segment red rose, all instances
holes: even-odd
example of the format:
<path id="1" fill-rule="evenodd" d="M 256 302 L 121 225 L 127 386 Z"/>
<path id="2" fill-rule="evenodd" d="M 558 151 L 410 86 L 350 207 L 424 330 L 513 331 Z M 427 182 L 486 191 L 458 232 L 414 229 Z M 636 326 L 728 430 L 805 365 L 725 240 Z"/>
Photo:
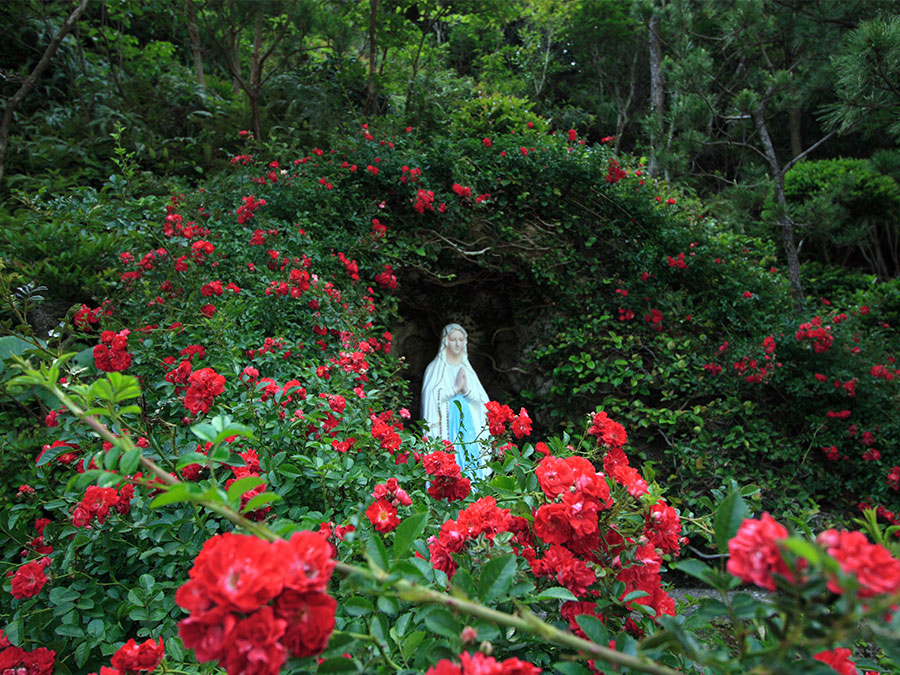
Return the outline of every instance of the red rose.
<path id="1" fill-rule="evenodd" d="M 572 486 L 574 479 L 574 475 L 570 466 L 565 460 L 551 456 L 548 456 L 541 460 L 536 470 L 536 475 L 540 485 L 546 496 L 550 499 L 554 499 Z"/>
<path id="2" fill-rule="evenodd" d="M 154 671 L 165 655 L 163 641 L 160 636 L 158 643 L 152 639 L 148 639 L 140 645 L 132 638 L 121 647 L 113 656 L 110 664 L 115 668 L 122 671 Z"/>
<path id="3" fill-rule="evenodd" d="M 19 599 L 34 597 L 39 593 L 48 580 L 44 572 L 44 565 L 39 561 L 32 561 L 20 567 L 15 573 L 12 580 L 12 595 Z"/>
<path id="4" fill-rule="evenodd" d="M 564 544 L 572 537 L 572 528 L 569 521 L 568 508 L 563 504 L 545 504 L 540 507 L 535 514 L 534 526 L 535 534 L 544 542 L 550 544 Z"/>
<path id="5" fill-rule="evenodd" d="M 654 546 L 668 553 L 678 554 L 680 550 L 681 524 L 677 512 L 662 500 L 651 506 L 646 518 L 644 534 Z"/>
<path id="6" fill-rule="evenodd" d="M 401 522 L 397 515 L 397 508 L 385 499 L 381 498 L 371 504 L 366 512 L 366 516 L 375 527 L 378 532 L 385 533 L 393 531 Z"/>
<path id="7" fill-rule="evenodd" d="M 195 659 L 200 662 L 205 662 L 222 659 L 228 641 L 228 637 L 238 620 L 238 616 L 220 607 L 202 614 L 193 614 L 179 623 L 179 635 L 186 647 L 194 650 Z M 176 600 L 178 604 L 185 608 L 178 593 L 176 593 Z M 180 591 L 185 587 L 181 586 Z"/>
<path id="8" fill-rule="evenodd" d="M 773 592 L 776 587 L 772 574 L 779 574 L 793 582 L 793 576 L 783 558 L 777 542 L 788 537 L 786 528 L 773 519 L 768 513 L 764 513 L 759 520 L 745 519 L 739 528 L 735 537 L 730 540 L 728 545 L 730 557 L 727 566 L 728 572 L 746 582 L 752 582 Z"/>
<path id="9" fill-rule="evenodd" d="M 512 433 L 517 438 L 521 438 L 531 433 L 532 429 L 532 421 L 529 417 L 524 407 L 520 409 L 520 414 L 516 417 L 511 426 Z"/>
<path id="10" fill-rule="evenodd" d="M 846 648 L 838 648 L 829 651 L 827 650 L 816 654 L 813 658 L 828 665 L 841 675 L 856 675 L 857 671 L 855 663 L 850 660 L 851 650 Z"/>
<path id="11" fill-rule="evenodd" d="M 300 593 L 287 589 L 276 599 L 275 608 L 276 615 L 286 620 L 287 626 L 282 641 L 294 657 L 303 658 L 321 653 L 327 645 L 335 624 L 336 600 L 328 594 L 321 592 Z"/>
<path id="12" fill-rule="evenodd" d="M 29 675 L 52 675 L 55 662 L 55 651 L 45 648 L 38 648 L 30 652 L 24 652 L 22 656 L 22 663 L 27 670 Z"/>
<path id="13" fill-rule="evenodd" d="M 284 580 L 284 587 L 300 592 L 315 591 L 325 591 L 334 567 L 334 561 L 331 556 L 331 548 L 326 539 L 316 532 L 301 531 L 294 533 L 288 541 L 279 540 L 272 544 L 273 556 L 278 559 Z"/>
<path id="14" fill-rule="evenodd" d="M 219 606 L 241 612 L 250 612 L 274 598 L 281 592 L 283 585 L 282 561 L 271 555 L 270 543 L 253 536 L 228 533 L 215 536 L 206 542 L 190 571 L 190 577 L 203 586 L 210 598 Z"/>
<path id="15" fill-rule="evenodd" d="M 219 664 L 229 673 L 239 673 L 249 675 L 277 675 L 287 657 L 287 651 L 279 640 L 284 633 L 287 622 L 275 616 L 272 607 L 264 605 L 248 617 L 239 621 L 227 636 L 224 657 Z"/>

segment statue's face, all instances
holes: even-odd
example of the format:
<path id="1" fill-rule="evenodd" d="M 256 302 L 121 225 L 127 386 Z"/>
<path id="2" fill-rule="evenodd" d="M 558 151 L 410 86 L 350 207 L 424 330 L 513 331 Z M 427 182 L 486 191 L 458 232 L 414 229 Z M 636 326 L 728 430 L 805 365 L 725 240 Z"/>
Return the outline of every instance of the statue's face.
<path id="1" fill-rule="evenodd" d="M 466 338 L 462 332 L 458 330 L 453 330 L 448 337 L 447 346 L 449 353 L 455 356 L 461 355 L 465 346 Z"/>

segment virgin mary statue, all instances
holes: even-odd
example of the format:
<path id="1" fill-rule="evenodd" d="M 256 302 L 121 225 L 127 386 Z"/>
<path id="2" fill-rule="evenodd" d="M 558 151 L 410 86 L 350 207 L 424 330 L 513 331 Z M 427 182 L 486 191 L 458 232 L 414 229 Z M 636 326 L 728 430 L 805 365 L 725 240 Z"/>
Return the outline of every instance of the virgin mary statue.
<path id="1" fill-rule="evenodd" d="M 488 472 L 481 443 L 487 439 L 485 404 L 489 399 L 468 359 L 467 352 L 467 333 L 461 325 L 452 322 L 442 329 L 441 344 L 437 355 L 426 368 L 422 391 L 422 417 L 426 420 L 431 438 L 440 438 L 454 444 L 457 461 L 464 475 L 470 478 L 485 478 Z"/>

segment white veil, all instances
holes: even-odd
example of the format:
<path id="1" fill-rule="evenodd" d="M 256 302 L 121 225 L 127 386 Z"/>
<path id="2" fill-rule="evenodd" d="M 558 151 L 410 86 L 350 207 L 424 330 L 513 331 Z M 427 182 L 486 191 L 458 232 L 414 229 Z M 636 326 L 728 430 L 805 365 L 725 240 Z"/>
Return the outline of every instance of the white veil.
<path id="1" fill-rule="evenodd" d="M 449 440 L 449 420 L 448 403 L 455 395 L 455 384 L 457 368 L 461 365 L 465 369 L 468 391 L 466 397 L 469 402 L 475 428 L 474 433 L 482 439 L 486 438 L 486 410 L 484 405 L 489 399 L 478 377 L 468 359 L 468 332 L 458 323 L 451 323 L 444 327 L 441 334 L 441 342 L 437 355 L 426 368 L 422 390 L 422 417 L 427 421 L 430 437 Z M 458 329 L 466 338 L 461 355 L 461 364 L 447 363 L 446 352 L 449 335 Z"/>

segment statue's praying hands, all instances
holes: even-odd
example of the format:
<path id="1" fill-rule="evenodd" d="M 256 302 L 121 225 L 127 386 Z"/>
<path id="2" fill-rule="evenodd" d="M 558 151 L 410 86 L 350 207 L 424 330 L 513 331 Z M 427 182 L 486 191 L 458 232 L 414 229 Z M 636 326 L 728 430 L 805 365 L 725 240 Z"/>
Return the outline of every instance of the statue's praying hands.
<path id="1" fill-rule="evenodd" d="M 468 390 L 466 378 L 466 372 L 464 368 L 460 368 L 457 375 L 455 385 L 456 391 L 464 395 Z"/>

